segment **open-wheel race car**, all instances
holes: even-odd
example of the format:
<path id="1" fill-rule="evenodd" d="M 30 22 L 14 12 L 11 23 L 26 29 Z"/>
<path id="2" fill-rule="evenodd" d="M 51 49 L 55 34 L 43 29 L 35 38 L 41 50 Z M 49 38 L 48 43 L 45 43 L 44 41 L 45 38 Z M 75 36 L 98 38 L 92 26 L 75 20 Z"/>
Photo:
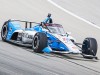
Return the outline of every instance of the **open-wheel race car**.
<path id="1" fill-rule="evenodd" d="M 34 51 L 34 52 L 43 53 L 43 52 L 48 53 L 60 53 L 77 54 L 81 54 L 83 57 L 88 58 L 95 58 L 97 59 L 96 55 L 97 51 L 97 42 L 95 38 L 90 38 L 92 37 L 86 38 L 84 39 L 83 43 L 76 43 L 75 39 L 74 38 L 64 31 L 63 26 L 61 24 L 57 24 L 53 23 L 53 21 L 51 17 L 51 14 L 48 14 L 47 18 L 43 21 L 40 23 L 26 21 L 16 20 L 9 20 L 4 23 L 1 30 L 1 37 L 3 41 L 7 41 L 10 42 L 23 46 L 27 46 L 31 47 Z M 26 28 L 21 28 L 21 24 L 19 23 L 24 23 L 25 27 Z M 33 26 L 31 25 L 35 24 L 37 25 Z"/>

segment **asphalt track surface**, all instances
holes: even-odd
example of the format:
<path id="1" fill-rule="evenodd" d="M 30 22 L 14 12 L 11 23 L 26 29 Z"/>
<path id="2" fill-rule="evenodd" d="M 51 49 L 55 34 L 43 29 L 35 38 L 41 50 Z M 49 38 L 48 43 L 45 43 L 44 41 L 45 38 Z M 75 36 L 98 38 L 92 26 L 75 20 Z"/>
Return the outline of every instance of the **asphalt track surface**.
<path id="1" fill-rule="evenodd" d="M 2 41 L 0 37 L 0 75 L 90 75 L 88 74 L 95 75 L 100 75 L 100 61 L 98 60 L 93 60 L 81 58 L 83 57 L 79 55 L 66 55 L 48 54 L 43 54 L 35 53 L 29 48 L 21 47 L 8 43 Z M 1 29 L 3 22 L 9 19 L 16 19 L 32 21 L 40 22 L 43 20 L 44 20 L 47 15 L 47 13 L 52 13 L 52 18 L 53 18 L 55 23 L 59 23 L 63 25 L 65 30 L 65 31 L 69 31 L 73 33 L 72 34 L 76 39 L 78 42 L 82 42 L 86 37 L 93 37 L 97 39 L 98 45 L 98 51 L 97 55 L 99 59 L 100 57 L 100 37 L 99 32 L 100 34 L 100 30 L 78 19 L 77 18 L 70 15 L 58 8 L 53 5 L 46 0 L 15 0 L 17 1 L 12 0 L 6 1 L 8 0 L 0 0 L 0 29 Z"/>

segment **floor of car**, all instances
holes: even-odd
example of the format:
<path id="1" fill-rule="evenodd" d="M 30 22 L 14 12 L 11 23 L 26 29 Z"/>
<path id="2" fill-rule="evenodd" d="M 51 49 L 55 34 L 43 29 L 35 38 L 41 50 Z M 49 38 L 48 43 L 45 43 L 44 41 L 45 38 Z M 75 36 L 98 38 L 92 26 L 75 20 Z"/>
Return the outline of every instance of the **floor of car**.
<path id="1" fill-rule="evenodd" d="M 32 44 L 22 43 L 21 41 L 11 40 L 8 42 L 12 43 L 16 44 L 16 45 L 28 47 L 32 47 Z"/>

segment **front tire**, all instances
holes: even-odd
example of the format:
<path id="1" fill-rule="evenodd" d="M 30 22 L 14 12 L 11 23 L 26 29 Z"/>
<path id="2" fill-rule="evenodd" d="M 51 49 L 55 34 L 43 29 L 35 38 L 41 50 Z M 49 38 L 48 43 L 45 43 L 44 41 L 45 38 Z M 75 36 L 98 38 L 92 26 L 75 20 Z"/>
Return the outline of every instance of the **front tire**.
<path id="1" fill-rule="evenodd" d="M 43 53 L 42 49 L 43 50 L 46 46 L 47 48 L 47 37 L 45 33 L 44 33 L 39 32 L 35 34 L 34 39 L 33 37 L 32 47 L 34 51 L 35 52 L 39 53 Z"/>
<path id="2" fill-rule="evenodd" d="M 83 50 L 82 53 L 84 54 L 96 56 L 97 50 L 97 42 L 95 38 L 87 38 L 83 41 L 82 50 Z"/>

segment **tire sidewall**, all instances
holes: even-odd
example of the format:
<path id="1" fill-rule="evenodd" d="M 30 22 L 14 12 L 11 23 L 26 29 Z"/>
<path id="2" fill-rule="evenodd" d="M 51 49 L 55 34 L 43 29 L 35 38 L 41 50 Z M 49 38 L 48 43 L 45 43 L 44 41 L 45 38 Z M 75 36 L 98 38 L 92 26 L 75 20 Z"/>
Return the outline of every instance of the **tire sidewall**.
<path id="1" fill-rule="evenodd" d="M 3 41 L 6 41 L 7 33 L 8 33 L 7 29 L 7 25 L 3 25 L 1 31 L 1 37 Z M 5 32 L 4 30 L 5 27 Z"/>
<path id="2" fill-rule="evenodd" d="M 34 50 L 37 50 L 39 47 L 39 36 L 37 34 L 35 37 L 34 35 L 33 42 L 33 46 L 32 46 Z M 35 44 L 36 44 L 36 45 L 35 46 Z"/>

